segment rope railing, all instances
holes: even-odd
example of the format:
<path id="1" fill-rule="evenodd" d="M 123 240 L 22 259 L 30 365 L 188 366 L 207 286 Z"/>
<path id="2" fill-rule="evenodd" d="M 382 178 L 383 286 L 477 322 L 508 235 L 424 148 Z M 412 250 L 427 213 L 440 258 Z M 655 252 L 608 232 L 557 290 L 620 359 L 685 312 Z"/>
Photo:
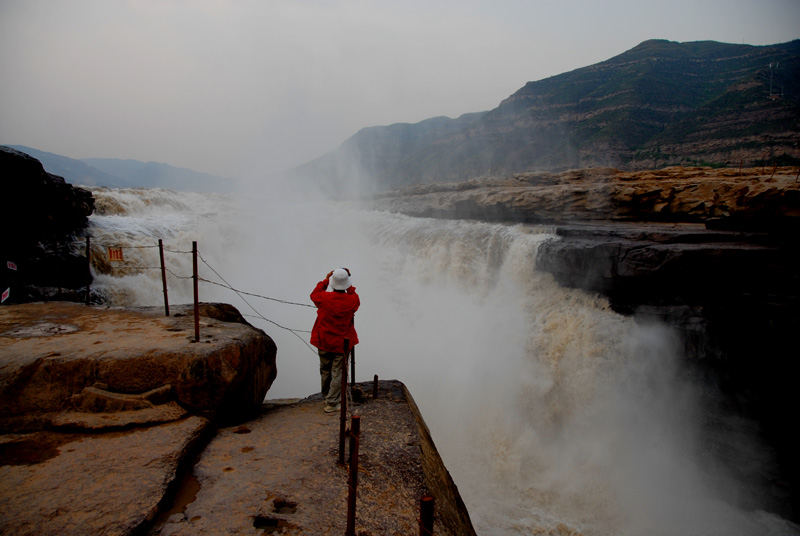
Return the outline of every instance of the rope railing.
<path id="1" fill-rule="evenodd" d="M 255 312 L 258 317 L 274 325 L 279 328 L 290 332 L 302 342 L 316 355 L 316 350 L 301 336 L 297 333 L 304 331 L 286 327 L 262 315 L 242 294 L 250 295 L 299 306 L 307 306 L 307 305 L 294 302 L 290 302 L 253 294 L 254 293 L 245 293 L 234 288 L 225 278 L 220 275 L 218 271 L 207 262 L 198 251 L 197 256 L 225 285 L 219 284 L 206 279 L 201 279 L 198 275 L 198 279 L 205 282 L 219 285 L 229 289 L 236 293 L 243 302 Z"/>
<path id="2" fill-rule="evenodd" d="M 169 308 L 167 275 L 178 280 L 193 280 L 195 284 L 202 282 L 232 291 L 253 311 L 254 315 L 242 315 L 252 318 L 257 318 L 289 332 L 299 339 L 316 355 L 316 351 L 300 334 L 310 333 L 309 330 L 290 328 L 267 317 L 258 310 L 246 297 L 257 298 L 283 304 L 316 309 L 314 305 L 281 299 L 257 293 L 244 291 L 233 286 L 204 258 L 196 248 L 196 242 L 193 242 L 193 250 L 173 249 L 165 246 L 160 238 L 157 245 L 125 245 L 117 243 L 105 244 L 101 247 L 97 242 L 91 244 L 92 237 L 87 236 L 84 243 L 76 240 L 62 243 L 64 246 L 85 249 L 87 267 L 86 304 L 90 305 L 91 286 L 92 245 L 97 256 L 97 248 L 107 251 L 109 263 L 126 262 L 122 250 L 159 249 L 160 266 L 147 265 L 134 267 L 139 271 L 151 270 L 159 270 L 162 274 L 162 283 L 164 298 L 165 315 L 169 317 Z M 208 268 L 219 281 L 215 281 L 205 277 L 200 277 L 195 268 L 192 275 L 180 275 L 165 265 L 164 253 L 179 255 L 196 255 L 203 265 Z M 196 329 L 195 339 L 199 341 L 199 334 Z M 197 296 L 195 291 L 195 302 L 197 302 Z"/>
<path id="3" fill-rule="evenodd" d="M 288 301 L 248 292 L 237 289 L 227 284 L 223 284 L 202 278 L 199 279 L 203 282 L 222 287 L 233 291 L 238 294 L 256 297 L 284 304 L 300 306 L 312 308 L 316 308 L 314 305 Z"/>

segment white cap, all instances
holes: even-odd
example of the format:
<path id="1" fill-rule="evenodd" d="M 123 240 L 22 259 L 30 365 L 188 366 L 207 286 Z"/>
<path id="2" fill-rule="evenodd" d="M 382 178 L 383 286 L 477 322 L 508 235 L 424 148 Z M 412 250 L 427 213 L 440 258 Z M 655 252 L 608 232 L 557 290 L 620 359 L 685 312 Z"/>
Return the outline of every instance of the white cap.
<path id="1" fill-rule="evenodd" d="M 351 285 L 350 276 L 346 270 L 342 268 L 337 268 L 339 269 L 334 270 L 329 280 L 330 287 L 335 290 L 344 290 L 348 289 Z"/>

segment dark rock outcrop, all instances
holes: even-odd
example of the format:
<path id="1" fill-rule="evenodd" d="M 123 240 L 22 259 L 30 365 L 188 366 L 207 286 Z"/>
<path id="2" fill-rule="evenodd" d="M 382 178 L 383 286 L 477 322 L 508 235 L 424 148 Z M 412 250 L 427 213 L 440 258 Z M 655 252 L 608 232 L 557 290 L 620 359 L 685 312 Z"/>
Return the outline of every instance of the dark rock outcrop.
<path id="1" fill-rule="evenodd" d="M 3 243 L 0 247 L 0 285 L 3 291 L 11 289 L 7 303 L 19 303 L 38 300 L 53 293 L 47 288 L 78 289 L 86 286 L 91 277 L 85 258 L 75 238 L 81 235 L 94 208 L 94 201 L 91 192 L 68 184 L 62 178 L 46 172 L 39 161 L 19 151 L 0 146 L 0 179 L 4 193 L 4 207 L 0 214 L 0 226 L 5 230 Z"/>

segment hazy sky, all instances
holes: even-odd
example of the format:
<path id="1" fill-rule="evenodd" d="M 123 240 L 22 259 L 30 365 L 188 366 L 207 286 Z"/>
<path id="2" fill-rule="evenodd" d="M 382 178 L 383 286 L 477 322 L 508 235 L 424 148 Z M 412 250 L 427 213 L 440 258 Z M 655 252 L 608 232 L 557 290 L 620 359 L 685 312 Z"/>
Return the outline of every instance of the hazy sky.
<path id="1" fill-rule="evenodd" d="M 526 83 L 603 61 L 652 38 L 686 41 L 709 40 L 760 45 L 800 39 L 800 0 L 678 0 L 654 2 L 643 0 L 379 0 L 0 0 L 0 144 L 21 144 L 75 158 L 108 157 L 157 161 L 223 175 L 255 177 L 305 162 L 333 149 L 361 128 L 492 109 Z"/>

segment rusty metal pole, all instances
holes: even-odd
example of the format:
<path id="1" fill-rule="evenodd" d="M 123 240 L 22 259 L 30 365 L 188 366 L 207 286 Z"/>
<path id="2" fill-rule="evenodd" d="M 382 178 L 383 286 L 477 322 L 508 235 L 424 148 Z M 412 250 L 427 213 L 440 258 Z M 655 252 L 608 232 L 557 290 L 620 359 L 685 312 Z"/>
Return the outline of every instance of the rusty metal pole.
<path id="1" fill-rule="evenodd" d="M 341 386 L 340 413 L 339 449 L 339 457 L 338 462 L 340 465 L 344 465 L 345 459 L 345 443 L 346 421 L 346 400 L 347 378 L 347 358 L 349 351 L 350 338 L 345 338 L 344 341 Z"/>
<path id="2" fill-rule="evenodd" d="M 194 318 L 195 338 L 195 342 L 199 342 L 200 338 L 199 329 L 199 308 L 198 285 L 198 273 L 197 250 L 197 242 L 193 240 L 192 244 L 193 266 L 193 280 L 194 302 Z"/>
<path id="3" fill-rule="evenodd" d="M 360 416 L 352 416 L 350 434 L 350 459 L 348 488 L 347 517 L 347 522 L 345 536 L 355 536 L 355 517 L 358 476 L 359 443 L 360 439 Z"/>
<path id="4" fill-rule="evenodd" d="M 350 385 L 353 386 L 355 385 L 355 348 L 353 347 L 350 351 L 350 364 L 351 368 L 350 373 L 350 379 L 351 377 Z"/>
<path id="5" fill-rule="evenodd" d="M 86 247 L 87 269 L 87 282 L 86 289 L 87 287 L 86 300 L 86 305 L 90 305 L 91 283 L 92 279 L 91 272 L 91 257 L 90 240 L 90 236 L 86 236 Z"/>
<path id="6" fill-rule="evenodd" d="M 57 247 L 57 248 L 59 255 L 63 255 L 64 253 L 64 249 L 65 247 L 63 243 L 59 243 Z M 59 278 L 58 285 L 59 285 L 58 290 L 58 298 L 60 299 L 62 295 L 62 290 L 61 281 Z"/>
<path id="7" fill-rule="evenodd" d="M 373 399 L 377 399 L 378 397 L 378 375 L 374 375 L 373 388 Z"/>
<path id="8" fill-rule="evenodd" d="M 350 349 L 350 353 L 351 373 L 351 381 L 350 383 L 351 387 L 355 385 L 355 345 Z M 354 320 L 353 318 L 352 323 L 354 327 Z M 346 359 L 348 355 L 346 352 L 345 357 L 346 355 Z"/>
<path id="9" fill-rule="evenodd" d="M 425 494 L 420 501 L 420 536 L 433 536 L 434 518 L 434 511 L 435 501 L 434 497 Z"/>
<path id="10" fill-rule="evenodd" d="M 158 242 L 161 269 L 162 279 L 162 283 L 164 298 L 165 316 L 169 317 L 169 312 L 168 295 L 166 273 L 164 257 L 163 244 L 162 239 L 159 239 Z"/>

